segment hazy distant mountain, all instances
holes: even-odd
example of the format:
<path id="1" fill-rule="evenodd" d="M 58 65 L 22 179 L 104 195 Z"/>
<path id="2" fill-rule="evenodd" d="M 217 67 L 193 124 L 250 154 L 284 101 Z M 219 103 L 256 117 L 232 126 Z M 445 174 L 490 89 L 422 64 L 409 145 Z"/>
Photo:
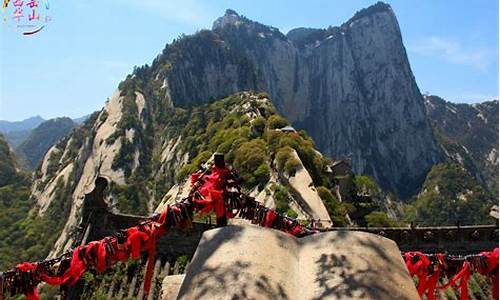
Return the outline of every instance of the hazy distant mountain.
<path id="1" fill-rule="evenodd" d="M 34 169 L 50 147 L 54 145 L 58 140 L 68 135 L 73 128 L 78 125 L 70 119 L 66 117 L 51 119 L 42 123 L 37 128 L 33 129 L 23 142 L 15 149 L 16 154 L 20 157 L 29 169 Z"/>
<path id="2" fill-rule="evenodd" d="M 45 121 L 42 117 L 38 116 L 34 116 L 21 121 L 10 121 L 0 120 L 0 132 L 2 133 L 6 133 L 16 131 L 21 131 L 30 130 L 36 127 L 42 123 L 44 121 Z"/>
<path id="3" fill-rule="evenodd" d="M 11 148 L 14 149 L 18 147 L 22 142 L 26 140 L 30 134 L 32 130 L 33 129 L 28 129 L 26 130 L 14 131 L 6 132 L 2 132 L 6 141 Z"/>
<path id="4" fill-rule="evenodd" d="M 22 121 L 10 121 L 0 120 L 0 131 L 4 136 L 5 139 L 12 149 L 16 149 L 20 145 L 31 135 L 33 129 L 45 121 L 44 119 L 39 116 L 34 116 L 36 117 L 31 117 Z M 72 119 L 75 126 L 83 124 L 88 118 L 90 114 L 78 118 Z"/>
<path id="5" fill-rule="evenodd" d="M 90 114 L 77 118 L 72 119 L 74 123 L 79 124 L 79 125 L 84 123 L 91 115 L 92 114 Z"/>
<path id="6" fill-rule="evenodd" d="M 40 252 L 40 247 L 37 245 L 39 240 L 43 240 L 43 231 L 37 229 L 37 225 L 27 221 L 28 214 L 34 203 L 30 199 L 30 187 L 31 185 L 30 174 L 20 170 L 18 161 L 5 140 L 2 134 L 0 134 L 0 269 L 4 270 L 10 268 L 18 262 L 33 258 L 41 259 L 43 254 L 34 257 L 32 253 Z M 22 221 L 24 225 L 20 225 Z M 37 236 L 34 238 L 29 236 Z"/>

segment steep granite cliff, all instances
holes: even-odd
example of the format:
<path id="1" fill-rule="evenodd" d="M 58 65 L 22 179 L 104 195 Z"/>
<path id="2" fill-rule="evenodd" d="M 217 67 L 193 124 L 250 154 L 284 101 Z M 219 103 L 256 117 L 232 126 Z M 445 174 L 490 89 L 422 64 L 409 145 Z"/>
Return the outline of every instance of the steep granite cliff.
<path id="1" fill-rule="evenodd" d="M 240 90 L 256 90 L 269 92 L 276 106 L 296 127 L 305 129 L 312 137 L 320 150 L 329 157 L 350 157 L 355 173 L 366 173 L 374 177 L 383 188 L 391 190 L 404 198 L 416 193 L 431 166 L 442 159 L 442 154 L 435 141 L 431 127 L 425 115 L 424 102 L 411 71 L 396 18 L 391 8 L 387 4 L 379 3 L 358 13 L 339 27 L 330 27 L 326 29 L 306 29 L 302 28 L 291 30 L 286 36 L 274 28 L 247 19 L 230 10 L 222 17 L 215 21 L 212 30 L 203 30 L 191 36 L 184 36 L 167 46 L 150 67 L 146 66 L 141 69 L 144 79 L 153 78 L 162 80 L 165 92 L 173 105 L 185 107 L 219 98 Z"/>

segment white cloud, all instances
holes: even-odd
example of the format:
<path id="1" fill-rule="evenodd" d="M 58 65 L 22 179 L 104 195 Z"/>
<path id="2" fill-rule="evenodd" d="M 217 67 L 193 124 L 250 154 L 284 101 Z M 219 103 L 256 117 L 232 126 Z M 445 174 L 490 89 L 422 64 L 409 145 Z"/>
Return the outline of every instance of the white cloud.
<path id="1" fill-rule="evenodd" d="M 122 5 L 127 5 L 135 9 L 154 15 L 158 16 L 168 21 L 176 23 L 184 24 L 201 27 L 210 25 L 216 16 L 206 7 L 204 2 L 197 0 L 184 0 L 180 1 L 164 0 L 143 0 L 139 1 L 135 0 L 116 0 Z"/>
<path id="2" fill-rule="evenodd" d="M 455 41 L 440 37 L 432 36 L 427 38 L 418 40 L 414 43 L 410 43 L 408 47 L 409 51 L 429 56 L 434 56 L 453 64 L 469 66 L 482 71 L 485 71 L 492 62 L 492 58 L 497 54 L 492 49 L 484 47 L 465 47 Z"/>

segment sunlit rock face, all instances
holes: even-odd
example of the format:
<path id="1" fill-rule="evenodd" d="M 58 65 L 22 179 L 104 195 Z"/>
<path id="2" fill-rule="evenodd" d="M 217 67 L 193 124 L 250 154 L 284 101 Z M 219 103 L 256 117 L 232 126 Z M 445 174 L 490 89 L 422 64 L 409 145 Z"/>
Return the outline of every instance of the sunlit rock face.
<path id="1" fill-rule="evenodd" d="M 432 129 L 425 115 L 424 102 L 411 71 L 396 18 L 390 6 L 380 3 L 361 11 L 341 26 L 324 29 L 297 28 L 284 35 L 278 29 L 249 20 L 230 10 L 222 17 L 215 21 L 212 30 L 206 30 L 180 39 L 168 46 L 153 64 L 153 69 L 163 61 L 169 61 L 169 71 L 161 74 L 168 83 L 171 98 L 175 106 L 187 106 L 216 99 L 240 90 L 255 90 L 269 92 L 277 108 L 300 129 L 304 129 L 311 135 L 322 152 L 331 158 L 346 157 L 351 159 L 354 171 L 372 175 L 382 187 L 392 191 L 404 198 L 413 194 L 417 191 L 430 167 L 443 157 L 433 135 Z"/>

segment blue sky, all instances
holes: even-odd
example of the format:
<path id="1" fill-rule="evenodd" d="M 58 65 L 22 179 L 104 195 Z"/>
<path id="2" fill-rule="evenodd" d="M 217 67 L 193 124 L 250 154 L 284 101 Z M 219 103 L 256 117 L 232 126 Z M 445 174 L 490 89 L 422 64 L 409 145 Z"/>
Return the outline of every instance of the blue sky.
<path id="1" fill-rule="evenodd" d="M 323 1 L 318 0 L 306 1 L 242 1 L 217 0 L 213 1 L 185 0 L 181 1 L 157 0 L 76 0 L 58 1 L 50 0 L 49 14 L 51 19 L 42 31 L 32 36 L 23 36 L 10 20 L 0 24 L 1 65 L 0 82 L 0 120 L 19 120 L 35 115 L 50 118 L 60 116 L 79 117 L 101 108 L 123 78 L 132 70 L 133 66 L 148 63 L 170 42 L 182 33 L 189 34 L 204 28 L 210 28 L 213 21 L 224 13 L 226 8 L 231 8 L 251 19 L 279 28 L 284 33 L 295 27 L 323 27 L 340 25 L 358 10 L 376 2 L 347 0 Z M 401 0 L 389 2 L 397 15 L 413 72 L 421 91 L 439 95 L 450 101 L 471 103 L 498 96 L 498 1 L 490 0 L 467 1 L 463 0 Z"/>

